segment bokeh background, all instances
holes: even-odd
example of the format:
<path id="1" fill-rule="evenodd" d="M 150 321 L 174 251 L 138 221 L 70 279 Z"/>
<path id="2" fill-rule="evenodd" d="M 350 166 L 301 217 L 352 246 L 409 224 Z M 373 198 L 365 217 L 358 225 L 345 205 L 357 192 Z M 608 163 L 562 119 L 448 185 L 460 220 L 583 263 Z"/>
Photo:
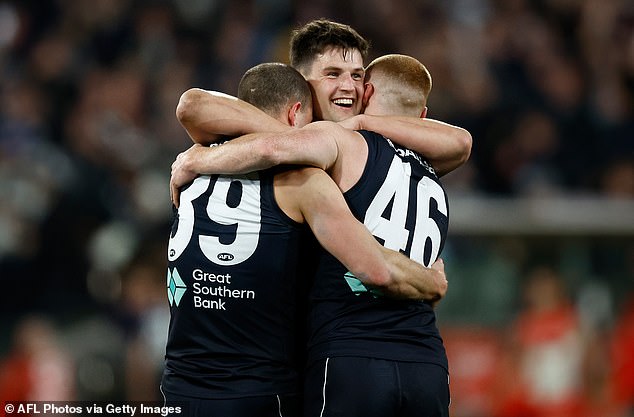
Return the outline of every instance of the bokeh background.
<path id="1" fill-rule="evenodd" d="M 334 1 L 244 0 L 0 0 L 0 400 L 160 400 L 158 388 L 168 317 L 165 289 L 166 246 L 171 216 L 168 187 L 171 161 L 191 143 L 173 115 L 180 94 L 192 86 L 235 94 L 240 77 L 247 68 L 264 61 L 286 62 L 290 30 L 309 20 L 323 16 L 350 24 L 372 42 L 371 58 L 387 53 L 412 54 L 426 65 L 434 77 L 428 116 L 468 128 L 474 139 L 471 161 L 443 179 L 450 197 L 450 238 L 443 252 L 450 286 L 438 314 L 450 361 L 453 417 L 624 417 L 634 413 L 634 2 L 623 0 L 369 0 Z"/>

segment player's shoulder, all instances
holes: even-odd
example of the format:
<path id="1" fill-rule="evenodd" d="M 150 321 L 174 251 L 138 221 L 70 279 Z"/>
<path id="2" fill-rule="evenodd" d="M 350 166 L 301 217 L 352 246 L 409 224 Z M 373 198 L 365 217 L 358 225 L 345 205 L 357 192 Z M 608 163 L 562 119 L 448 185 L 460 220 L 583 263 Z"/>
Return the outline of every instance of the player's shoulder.
<path id="1" fill-rule="evenodd" d="M 351 130 L 343 126 L 338 123 L 331 121 L 316 121 L 309 124 L 303 128 L 314 129 L 318 131 L 323 135 L 330 136 L 337 141 L 358 135 L 357 131 Z"/>
<path id="2" fill-rule="evenodd" d="M 299 223 L 304 223 L 304 213 L 317 208 L 310 206 L 315 204 L 315 199 L 324 194 L 328 195 L 338 188 L 330 178 L 326 172 L 319 168 L 303 166 L 296 166 L 288 169 L 281 170 L 275 175 L 274 182 L 275 198 L 278 205 L 283 212 L 290 218 Z"/>

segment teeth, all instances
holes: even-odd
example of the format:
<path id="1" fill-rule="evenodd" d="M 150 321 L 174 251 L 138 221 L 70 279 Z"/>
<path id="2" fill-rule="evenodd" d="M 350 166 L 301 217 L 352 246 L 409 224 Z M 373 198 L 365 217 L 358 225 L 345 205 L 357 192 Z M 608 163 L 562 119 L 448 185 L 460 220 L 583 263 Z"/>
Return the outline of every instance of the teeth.
<path id="1" fill-rule="evenodd" d="M 339 99 L 336 99 L 332 102 L 338 105 L 347 105 L 351 106 L 353 102 L 353 100 L 349 98 L 343 98 Z"/>

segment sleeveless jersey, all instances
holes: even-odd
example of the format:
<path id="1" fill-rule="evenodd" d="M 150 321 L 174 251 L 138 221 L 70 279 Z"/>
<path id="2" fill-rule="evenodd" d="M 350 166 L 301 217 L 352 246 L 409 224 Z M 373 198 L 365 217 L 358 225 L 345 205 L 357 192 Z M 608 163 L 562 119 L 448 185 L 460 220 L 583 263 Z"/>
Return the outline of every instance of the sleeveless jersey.
<path id="1" fill-rule="evenodd" d="M 309 361 L 338 356 L 368 357 L 391 360 L 435 363 L 447 369 L 447 360 L 442 340 L 437 328 L 434 310 L 428 303 L 386 298 L 376 291 L 370 291 L 330 254 L 321 250 L 317 273 L 311 290 L 309 324 Z M 446 195 L 431 165 L 417 153 L 394 144 L 382 136 L 372 132 L 360 131 L 369 146 L 368 158 L 362 177 L 344 196 L 353 213 L 385 247 L 402 252 L 414 260 L 428 267 L 437 259 L 444 245 L 448 228 L 448 204 Z"/>
<path id="2" fill-rule="evenodd" d="M 181 195 L 179 208 L 173 224 L 168 248 L 167 292 L 171 313 L 166 351 L 166 362 L 161 385 L 165 391 L 179 395 L 203 398 L 235 398 L 297 392 L 298 382 L 295 344 L 296 296 L 295 281 L 299 240 L 303 227 L 285 215 L 274 200 L 273 172 L 260 172 L 241 176 L 200 176 Z"/>

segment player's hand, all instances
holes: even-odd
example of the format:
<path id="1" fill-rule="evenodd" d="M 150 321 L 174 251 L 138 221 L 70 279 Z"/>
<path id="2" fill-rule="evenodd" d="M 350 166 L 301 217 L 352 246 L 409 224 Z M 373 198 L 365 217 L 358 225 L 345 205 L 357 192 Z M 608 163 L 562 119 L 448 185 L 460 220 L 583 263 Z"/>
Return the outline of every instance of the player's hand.
<path id="1" fill-rule="evenodd" d="M 186 151 L 179 154 L 171 166 L 170 191 L 170 195 L 173 205 L 178 208 L 180 195 L 180 187 L 193 181 L 198 175 L 197 173 L 188 168 L 190 165 L 190 161 L 193 155 L 203 147 L 199 144 L 195 144 Z"/>
<path id="2" fill-rule="evenodd" d="M 437 285 L 438 289 L 439 297 L 435 300 L 431 302 L 432 307 L 436 307 L 440 301 L 446 294 L 448 286 L 448 283 L 444 269 L 444 261 L 440 258 L 439 258 L 429 267 L 438 273 L 434 275 L 434 279 Z"/>
<path id="3" fill-rule="evenodd" d="M 362 115 L 356 115 L 343 120 L 338 122 L 338 124 L 347 129 L 354 130 L 358 130 L 362 129 Z"/>

